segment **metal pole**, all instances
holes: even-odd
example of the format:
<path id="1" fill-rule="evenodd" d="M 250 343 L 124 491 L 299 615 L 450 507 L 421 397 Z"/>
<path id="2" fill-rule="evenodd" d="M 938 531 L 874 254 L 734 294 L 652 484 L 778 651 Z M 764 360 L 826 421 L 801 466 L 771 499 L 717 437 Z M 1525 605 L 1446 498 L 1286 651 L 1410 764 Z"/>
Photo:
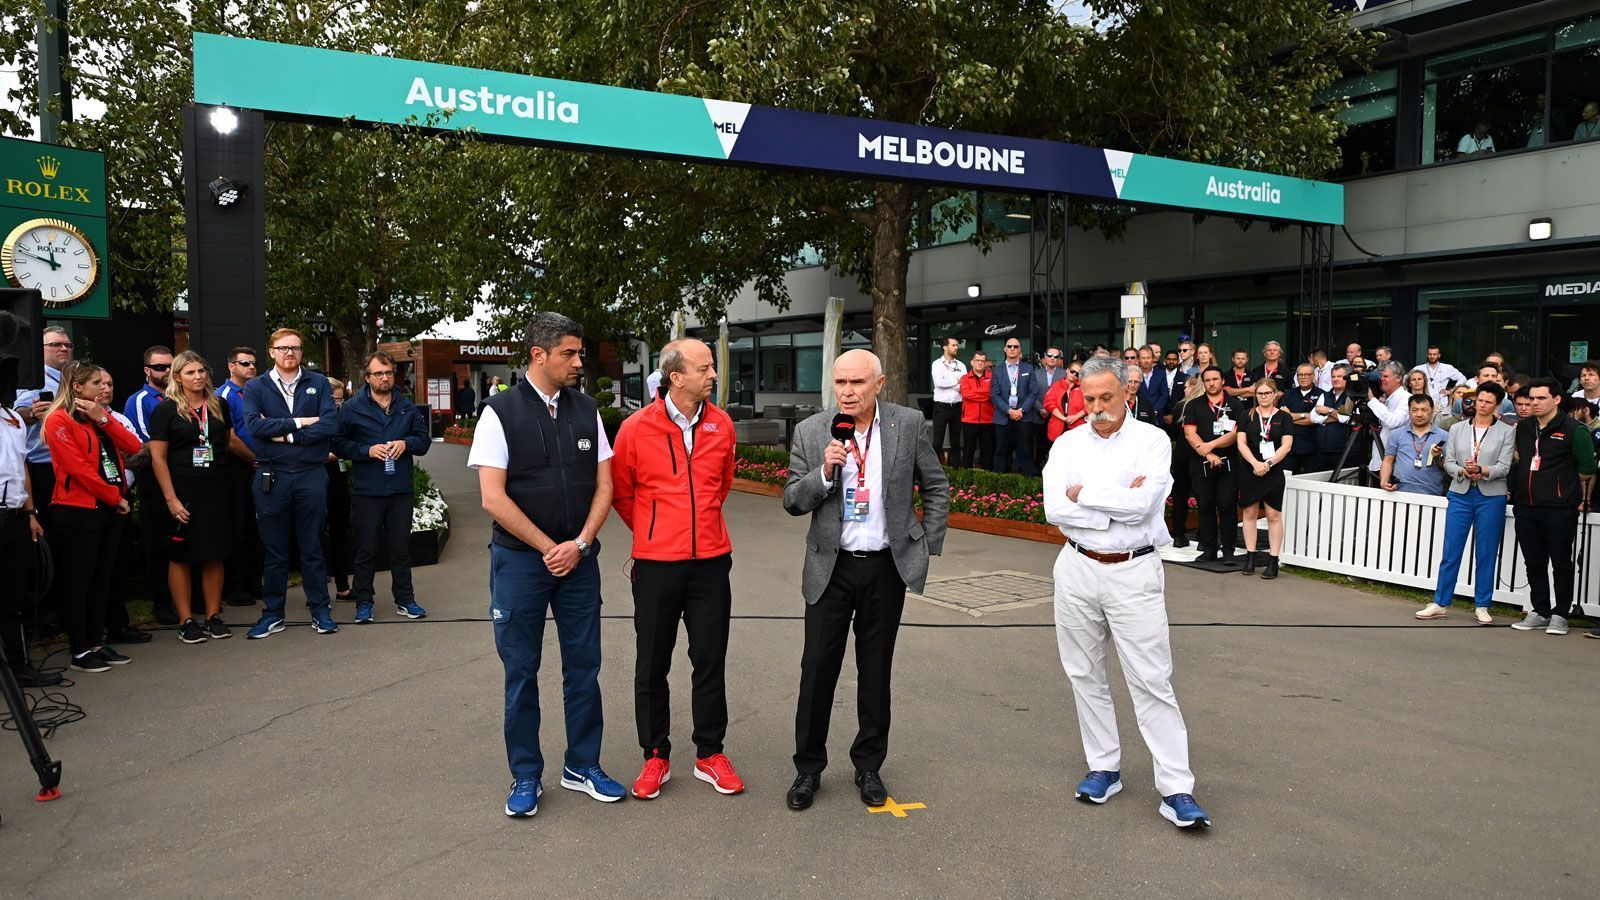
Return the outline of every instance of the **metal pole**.
<path id="1" fill-rule="evenodd" d="M 65 66 L 70 58 L 67 27 L 68 5 L 67 0 L 45 0 L 45 13 L 37 19 L 38 65 L 39 69 L 38 108 L 41 142 L 55 144 L 60 142 L 60 124 L 72 120 L 71 102 L 72 98 L 71 86 L 65 77 Z"/>

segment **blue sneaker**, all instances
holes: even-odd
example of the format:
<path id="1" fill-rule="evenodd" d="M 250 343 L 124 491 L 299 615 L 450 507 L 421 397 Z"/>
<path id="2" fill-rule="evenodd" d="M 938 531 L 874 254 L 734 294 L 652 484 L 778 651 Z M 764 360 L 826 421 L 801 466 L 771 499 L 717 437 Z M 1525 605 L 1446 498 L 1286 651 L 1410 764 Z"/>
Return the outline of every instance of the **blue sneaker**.
<path id="1" fill-rule="evenodd" d="M 542 793 L 542 786 L 539 779 L 516 779 L 513 784 L 505 806 L 505 814 L 510 817 L 533 817 L 537 811 L 539 798 Z"/>
<path id="2" fill-rule="evenodd" d="M 1119 771 L 1094 770 L 1088 773 L 1077 788 L 1074 796 L 1078 800 L 1102 805 L 1123 789 Z"/>
<path id="3" fill-rule="evenodd" d="M 1179 828 L 1210 827 L 1211 819 L 1197 803 L 1192 795 L 1184 793 L 1165 796 L 1159 809 L 1162 816 Z"/>
<path id="4" fill-rule="evenodd" d="M 374 606 L 373 602 L 369 601 L 360 601 L 357 603 L 354 621 L 358 624 L 369 624 L 373 622 Z"/>
<path id="5" fill-rule="evenodd" d="M 586 793 L 594 799 L 604 802 L 615 802 L 623 799 L 626 792 L 623 786 L 609 777 L 597 764 L 579 771 L 564 766 L 560 784 L 563 788 Z"/>
<path id="6" fill-rule="evenodd" d="M 247 639 L 261 639 L 285 629 L 284 617 L 270 613 L 264 613 L 255 625 L 251 627 L 247 633 Z"/>
<path id="7" fill-rule="evenodd" d="M 329 634 L 336 633 L 339 629 L 337 624 L 333 619 L 329 610 L 325 608 L 311 611 L 312 625 L 315 632 L 319 634 Z"/>
<path id="8" fill-rule="evenodd" d="M 426 617 L 426 613 L 424 609 L 413 600 L 403 603 L 396 602 L 396 610 L 398 614 L 411 619 L 421 619 Z"/>

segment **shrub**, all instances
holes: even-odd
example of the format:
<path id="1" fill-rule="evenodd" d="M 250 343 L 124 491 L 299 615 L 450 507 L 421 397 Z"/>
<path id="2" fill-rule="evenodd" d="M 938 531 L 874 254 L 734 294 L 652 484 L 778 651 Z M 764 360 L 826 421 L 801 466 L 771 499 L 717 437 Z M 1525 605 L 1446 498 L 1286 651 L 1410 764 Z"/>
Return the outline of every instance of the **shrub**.
<path id="1" fill-rule="evenodd" d="M 599 414 L 609 439 L 614 439 L 617 431 L 620 427 L 624 417 L 623 410 L 615 407 L 602 405 L 599 409 Z"/>
<path id="2" fill-rule="evenodd" d="M 615 398 L 615 394 L 609 391 L 604 390 L 597 392 L 594 396 L 597 404 L 601 409 L 614 408 Z"/>
<path id="3" fill-rule="evenodd" d="M 609 391 L 612 387 L 614 383 L 613 379 L 608 376 L 600 376 L 596 381 L 596 387 L 598 391 Z"/>

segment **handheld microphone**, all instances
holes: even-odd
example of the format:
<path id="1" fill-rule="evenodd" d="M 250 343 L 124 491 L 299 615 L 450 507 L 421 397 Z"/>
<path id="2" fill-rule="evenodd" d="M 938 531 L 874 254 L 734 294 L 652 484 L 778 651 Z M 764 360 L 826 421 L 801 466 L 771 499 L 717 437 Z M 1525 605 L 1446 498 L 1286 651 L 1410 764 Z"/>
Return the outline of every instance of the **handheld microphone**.
<path id="1" fill-rule="evenodd" d="M 854 418 L 848 414 L 840 412 L 834 417 L 831 427 L 831 437 L 835 440 L 848 444 L 854 441 Z M 833 478 L 833 486 L 836 493 L 839 489 L 842 482 L 842 466 L 837 466 Z"/>

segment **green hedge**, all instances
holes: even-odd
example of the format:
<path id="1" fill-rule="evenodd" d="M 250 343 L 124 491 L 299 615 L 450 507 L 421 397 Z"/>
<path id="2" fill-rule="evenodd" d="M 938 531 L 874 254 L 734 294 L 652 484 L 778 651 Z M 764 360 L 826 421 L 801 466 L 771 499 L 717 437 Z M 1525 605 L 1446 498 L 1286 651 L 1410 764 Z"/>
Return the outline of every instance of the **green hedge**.
<path id="1" fill-rule="evenodd" d="M 996 493 L 1014 497 L 1034 497 L 1042 494 L 1042 478 L 1014 474 L 999 474 L 980 469 L 950 468 L 946 471 L 953 491 L 963 488 L 970 488 L 984 494 Z"/>
<path id="2" fill-rule="evenodd" d="M 736 445 L 736 458 L 747 462 L 759 464 L 774 464 L 784 468 L 788 465 L 790 458 L 790 453 L 785 450 L 768 447 L 747 445 Z"/>

